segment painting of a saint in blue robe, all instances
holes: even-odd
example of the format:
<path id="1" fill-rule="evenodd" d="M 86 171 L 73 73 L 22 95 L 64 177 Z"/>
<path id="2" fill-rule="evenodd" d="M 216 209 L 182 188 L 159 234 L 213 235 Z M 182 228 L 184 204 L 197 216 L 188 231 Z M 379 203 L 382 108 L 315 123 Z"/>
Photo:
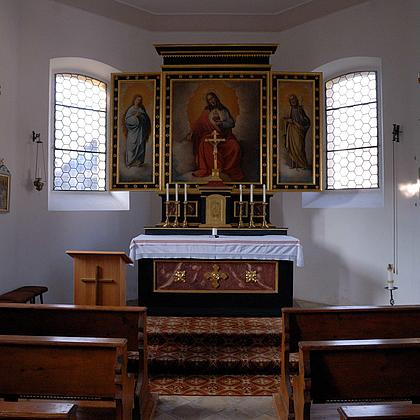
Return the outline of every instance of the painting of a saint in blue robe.
<path id="1" fill-rule="evenodd" d="M 321 132 L 321 93 L 322 73 L 294 73 L 290 74 L 279 72 L 272 75 L 272 111 L 273 115 L 272 134 L 273 149 L 272 158 L 273 170 L 272 174 L 273 180 L 272 185 L 273 189 L 303 189 L 316 191 L 320 190 L 321 172 L 320 142 Z"/>
<path id="2" fill-rule="evenodd" d="M 115 189 L 146 188 L 157 188 L 159 184 L 159 175 L 155 173 L 155 163 L 158 158 L 155 145 L 158 140 L 155 133 L 156 91 L 156 81 L 152 78 L 131 80 L 128 78 L 115 81 L 114 90 L 118 92 L 114 99 L 118 111 L 114 115 L 114 134 L 117 138 L 117 143 L 113 138 L 113 148 L 117 147 L 116 173 L 115 177 L 115 162 L 113 157 L 113 177 L 112 184 Z"/>

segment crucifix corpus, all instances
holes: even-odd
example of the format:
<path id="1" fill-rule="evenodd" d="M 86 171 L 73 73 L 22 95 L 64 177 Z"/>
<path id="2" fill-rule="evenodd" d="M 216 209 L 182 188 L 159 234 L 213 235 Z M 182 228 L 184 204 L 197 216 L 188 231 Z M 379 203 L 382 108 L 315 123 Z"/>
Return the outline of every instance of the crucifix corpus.
<path id="1" fill-rule="evenodd" d="M 218 167 L 217 159 L 218 155 L 218 144 L 227 140 L 225 139 L 219 138 L 218 139 L 216 130 L 214 130 L 212 134 L 212 137 L 205 139 L 205 142 L 212 144 L 213 148 L 213 165 L 212 174 L 210 178 L 212 180 L 222 181 Z"/>

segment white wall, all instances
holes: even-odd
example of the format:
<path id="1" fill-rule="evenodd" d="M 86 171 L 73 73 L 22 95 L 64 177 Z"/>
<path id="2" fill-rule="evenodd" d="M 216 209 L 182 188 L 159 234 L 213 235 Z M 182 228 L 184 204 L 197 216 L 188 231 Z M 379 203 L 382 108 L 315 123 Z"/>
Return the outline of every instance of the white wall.
<path id="1" fill-rule="evenodd" d="M 121 250 L 127 251 L 130 239 L 143 231 L 143 226 L 158 222 L 157 201 L 153 193 L 131 194 L 131 211 L 95 212 L 48 212 L 47 207 L 47 191 L 36 192 L 32 186 L 34 149 L 31 138 L 32 130 L 40 132 L 43 140 L 47 141 L 48 117 L 49 60 L 54 57 L 70 56 L 89 57 L 125 71 L 151 71 L 147 54 L 151 54 L 150 43 L 146 32 L 48 1 L 0 0 L 0 61 L 2 93 L 0 97 L 0 155 L 5 157 L 13 176 L 11 210 L 9 214 L 0 216 L 0 292 L 26 284 L 45 284 L 50 288 L 45 301 L 52 302 L 72 302 L 72 259 L 65 254 L 66 249 Z M 136 269 L 128 268 L 128 297 L 135 298 L 137 291 Z"/>
<path id="2" fill-rule="evenodd" d="M 46 139 L 48 123 L 48 65 L 50 57 L 79 56 L 98 60 L 125 71 L 158 71 L 162 60 L 154 51 L 154 43 L 247 43 L 268 42 L 279 43 L 279 48 L 272 60 L 274 70 L 308 71 L 338 58 L 353 56 L 381 57 L 383 69 L 383 108 L 385 143 L 385 207 L 373 209 L 301 209 L 301 193 L 278 194 L 273 202 L 273 222 L 289 227 L 289 233 L 300 238 L 304 246 L 305 268 L 295 269 L 295 297 L 333 304 L 388 304 L 388 297 L 383 288 L 386 277 L 386 265 L 392 262 L 392 240 L 391 137 L 392 123 L 400 123 L 404 131 L 397 152 L 398 182 L 416 182 L 418 164 L 413 157 L 418 153 L 420 89 L 415 77 L 420 69 L 419 38 L 420 3 L 415 0 L 406 0 L 401 8 L 401 2 L 374 0 L 363 5 L 343 11 L 281 33 L 180 33 L 148 32 L 45 0 L 25 1 L 0 0 L 0 82 L 4 86 L 0 101 L 0 155 L 5 154 L 13 177 L 12 209 L 9 215 L 0 215 L 0 291 L 22 284 L 41 283 L 49 285 L 48 302 L 71 302 L 71 259 L 64 254 L 66 249 L 96 249 L 127 250 L 129 239 L 141 232 L 144 225 L 157 223 L 157 201 L 154 194 L 131 194 L 132 211 L 123 212 L 47 212 L 47 191 L 35 192 L 30 185 L 30 171 L 33 149 L 30 138 L 31 130 L 38 130 Z M 420 214 L 414 198 L 408 199 L 398 195 L 399 256 L 399 289 L 396 294 L 397 303 L 418 303 L 420 296 L 417 250 L 419 244 Z M 129 268 L 129 291 L 132 298 L 136 292 L 136 272 Z M 17 89 L 5 91 L 8 85 Z"/>

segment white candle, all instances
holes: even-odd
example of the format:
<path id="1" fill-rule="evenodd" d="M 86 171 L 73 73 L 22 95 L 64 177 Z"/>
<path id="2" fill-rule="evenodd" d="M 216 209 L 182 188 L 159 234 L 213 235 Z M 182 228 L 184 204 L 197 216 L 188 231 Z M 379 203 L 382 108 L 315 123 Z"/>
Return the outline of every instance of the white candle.
<path id="1" fill-rule="evenodd" d="M 389 263 L 387 270 L 388 270 L 387 285 L 388 289 L 392 289 L 394 287 L 393 270 L 393 266 L 390 264 Z"/>
<path id="2" fill-rule="evenodd" d="M 267 185 L 263 184 L 263 201 L 265 204 L 266 200 L 266 186 Z"/>
<path id="3" fill-rule="evenodd" d="M 168 203 L 169 199 L 169 183 L 166 183 L 166 200 Z"/>
<path id="4" fill-rule="evenodd" d="M 184 202 L 187 202 L 187 184 L 184 184 Z"/>
<path id="5" fill-rule="evenodd" d="M 241 183 L 239 186 L 240 195 L 239 200 L 241 203 L 243 200 L 243 187 Z"/>
<path id="6" fill-rule="evenodd" d="M 252 183 L 250 186 L 250 202 L 253 202 L 253 195 L 254 187 Z"/>
<path id="7" fill-rule="evenodd" d="M 212 228 L 212 236 L 217 236 L 217 228 Z"/>
<path id="8" fill-rule="evenodd" d="M 178 201 L 178 185 L 176 182 L 175 187 L 175 201 Z"/>

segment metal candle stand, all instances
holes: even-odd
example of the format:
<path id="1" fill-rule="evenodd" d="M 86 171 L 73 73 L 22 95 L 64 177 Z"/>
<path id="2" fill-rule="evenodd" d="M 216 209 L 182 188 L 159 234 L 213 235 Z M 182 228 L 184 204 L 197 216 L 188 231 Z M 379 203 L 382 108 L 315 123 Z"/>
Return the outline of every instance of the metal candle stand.
<path id="1" fill-rule="evenodd" d="M 249 224 L 249 228 L 255 228 L 256 226 L 254 222 L 254 210 L 255 202 L 250 202 L 250 213 Z"/>
<path id="2" fill-rule="evenodd" d="M 182 225 L 183 229 L 184 228 L 188 227 L 187 216 L 187 207 L 188 201 L 184 201 L 183 205 L 184 211 L 184 217 Z"/>
<path id="3" fill-rule="evenodd" d="M 394 307 L 395 301 L 393 297 L 393 291 L 398 289 L 398 287 L 396 286 L 388 287 L 390 286 L 385 286 L 384 289 L 389 290 L 390 294 L 390 305 Z"/>
<path id="4" fill-rule="evenodd" d="M 244 222 L 243 221 L 243 210 L 246 203 L 243 201 L 239 201 L 239 217 L 238 228 L 244 228 L 245 226 Z"/>
<path id="5" fill-rule="evenodd" d="M 178 201 L 166 201 L 165 204 L 165 221 L 162 226 L 163 227 L 180 227 L 180 225 L 178 215 L 180 212 L 180 202 Z M 169 210 L 170 203 L 174 203 L 175 205 L 175 209 L 174 220 L 172 224 L 171 225 L 170 218 Z"/>
<path id="6" fill-rule="evenodd" d="M 268 228 L 270 227 L 266 220 L 267 205 L 268 203 L 266 202 L 264 202 L 262 203 L 263 207 L 263 213 L 262 228 Z"/>

